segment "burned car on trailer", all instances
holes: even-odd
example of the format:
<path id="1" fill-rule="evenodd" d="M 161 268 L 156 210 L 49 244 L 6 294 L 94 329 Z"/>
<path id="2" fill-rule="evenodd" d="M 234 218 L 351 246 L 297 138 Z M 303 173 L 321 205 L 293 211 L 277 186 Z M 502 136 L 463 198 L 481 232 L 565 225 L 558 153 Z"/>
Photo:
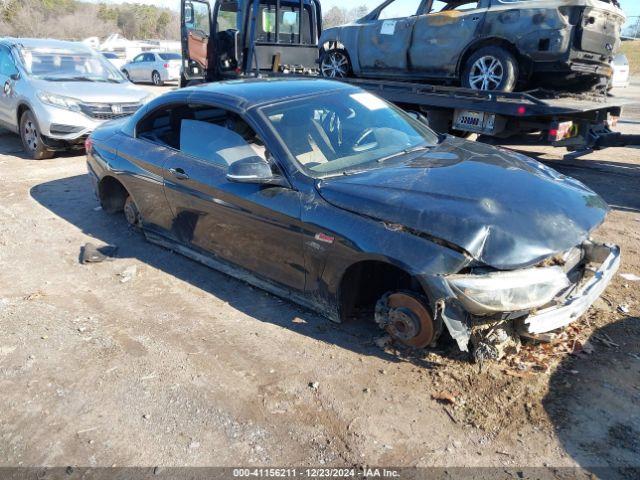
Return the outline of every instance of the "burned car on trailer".
<path id="1" fill-rule="evenodd" d="M 397 78 L 455 83 L 472 89 L 508 91 L 534 85 L 584 90 L 601 85 L 605 88 L 612 76 L 611 63 L 620 44 L 621 30 L 626 18 L 616 0 L 387 0 L 365 17 L 350 24 L 325 30 L 320 38 L 322 75 L 329 77 Z"/>
<path id="2" fill-rule="evenodd" d="M 505 332 L 512 339 L 520 334 L 532 337 L 558 329 L 578 319 L 607 287 L 620 262 L 619 247 L 592 242 L 590 233 L 604 221 L 609 208 L 599 196 L 574 179 L 562 175 L 523 155 L 454 137 L 436 135 L 425 124 L 383 100 L 352 85 L 316 79 L 251 79 L 208 84 L 164 94 L 127 120 L 109 123 L 92 134 L 87 145 L 88 172 L 105 212 L 124 212 L 128 223 L 142 229 L 147 239 L 319 312 L 337 323 L 364 313 L 398 342 L 418 349 L 433 344 L 446 329 L 465 352 L 470 344 L 486 358 L 497 348 L 482 332 Z"/>

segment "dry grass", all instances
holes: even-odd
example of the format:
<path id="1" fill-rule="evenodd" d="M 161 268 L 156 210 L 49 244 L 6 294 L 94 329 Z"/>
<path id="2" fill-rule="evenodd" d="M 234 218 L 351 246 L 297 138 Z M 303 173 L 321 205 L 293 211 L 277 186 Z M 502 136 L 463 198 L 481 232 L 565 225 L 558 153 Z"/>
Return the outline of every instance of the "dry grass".
<path id="1" fill-rule="evenodd" d="M 635 41 L 628 41 L 622 43 L 622 52 L 628 57 L 630 65 L 631 70 L 631 74 L 635 76 L 640 75 L 640 39 Z"/>

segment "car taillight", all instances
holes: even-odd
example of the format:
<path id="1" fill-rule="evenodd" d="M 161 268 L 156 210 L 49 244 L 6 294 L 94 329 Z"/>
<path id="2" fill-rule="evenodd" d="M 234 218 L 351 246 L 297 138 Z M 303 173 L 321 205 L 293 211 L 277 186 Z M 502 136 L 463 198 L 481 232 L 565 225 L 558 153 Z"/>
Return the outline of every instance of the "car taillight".
<path id="1" fill-rule="evenodd" d="M 93 145 L 93 141 L 90 136 L 89 138 L 86 138 L 85 143 L 84 142 L 86 152 L 89 153 L 92 149 Z"/>
<path id="2" fill-rule="evenodd" d="M 556 142 L 573 137 L 577 132 L 574 128 L 574 124 L 571 120 L 566 122 L 561 122 L 549 129 L 549 141 Z"/>
<path id="3" fill-rule="evenodd" d="M 163 68 L 169 68 L 169 64 L 167 63 L 166 62 L 163 66 L 165 67 Z"/>

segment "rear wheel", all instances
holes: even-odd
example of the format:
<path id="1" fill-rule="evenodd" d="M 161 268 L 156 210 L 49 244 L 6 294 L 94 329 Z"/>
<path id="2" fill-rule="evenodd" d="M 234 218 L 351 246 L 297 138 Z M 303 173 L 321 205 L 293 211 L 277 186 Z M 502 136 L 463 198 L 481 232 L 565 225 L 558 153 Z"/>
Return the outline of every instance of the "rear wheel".
<path id="1" fill-rule="evenodd" d="M 142 222 L 140 213 L 134 201 L 131 196 L 128 196 L 123 207 L 125 219 L 130 226 L 137 229 L 141 228 Z"/>
<path id="2" fill-rule="evenodd" d="M 164 85 L 164 83 L 160 74 L 160 73 L 154 70 L 152 74 L 152 83 L 156 86 L 160 86 Z"/>
<path id="3" fill-rule="evenodd" d="M 511 92 L 515 89 L 517 82 L 519 73 L 517 60 L 510 52 L 500 47 L 489 46 L 480 49 L 469 57 L 465 64 L 462 75 L 461 82 L 464 87 L 476 90 L 489 91 L 498 91 Z"/>
<path id="4" fill-rule="evenodd" d="M 352 66 L 348 55 L 346 51 L 342 49 L 334 49 L 323 52 L 320 61 L 320 69 L 322 77 L 333 78 L 344 78 L 352 75 Z"/>
<path id="5" fill-rule="evenodd" d="M 43 141 L 35 117 L 31 111 L 27 110 L 22 115 L 20 121 L 20 136 L 25 150 L 33 159 L 37 160 L 48 159 L 54 157 L 54 151 L 48 150 Z"/>

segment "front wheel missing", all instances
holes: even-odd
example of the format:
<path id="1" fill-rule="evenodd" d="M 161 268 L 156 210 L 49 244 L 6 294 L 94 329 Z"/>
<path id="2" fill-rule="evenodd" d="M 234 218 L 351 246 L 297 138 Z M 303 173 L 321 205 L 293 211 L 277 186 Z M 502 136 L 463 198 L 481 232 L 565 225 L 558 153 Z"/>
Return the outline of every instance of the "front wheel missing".
<path id="1" fill-rule="evenodd" d="M 391 337 L 404 345 L 415 348 L 424 348 L 432 344 L 436 337 L 436 330 L 434 321 L 424 297 L 414 292 L 400 292 L 388 292 L 376 303 L 375 320 L 378 325 L 388 333 Z"/>

